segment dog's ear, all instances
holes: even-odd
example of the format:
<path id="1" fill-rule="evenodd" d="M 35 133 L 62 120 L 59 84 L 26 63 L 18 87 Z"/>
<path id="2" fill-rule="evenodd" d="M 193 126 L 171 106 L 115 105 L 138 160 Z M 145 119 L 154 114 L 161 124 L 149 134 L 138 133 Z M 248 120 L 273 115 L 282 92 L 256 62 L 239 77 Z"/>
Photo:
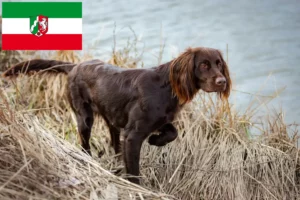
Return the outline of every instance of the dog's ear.
<path id="1" fill-rule="evenodd" d="M 178 97 L 180 104 L 182 104 L 186 103 L 192 99 L 198 90 L 195 85 L 194 75 L 195 57 L 195 53 L 196 53 L 192 48 L 188 48 L 187 50 L 178 57 L 171 62 L 170 67 L 170 81 L 172 89 L 176 96 Z"/>
<path id="2" fill-rule="evenodd" d="M 231 80 L 228 66 L 223 57 L 221 51 L 218 51 L 220 55 L 223 65 L 223 72 L 222 72 L 224 76 L 226 79 L 226 87 L 225 91 L 219 93 L 221 98 L 223 99 L 227 99 L 230 95 L 230 91 L 231 91 L 232 84 Z"/>

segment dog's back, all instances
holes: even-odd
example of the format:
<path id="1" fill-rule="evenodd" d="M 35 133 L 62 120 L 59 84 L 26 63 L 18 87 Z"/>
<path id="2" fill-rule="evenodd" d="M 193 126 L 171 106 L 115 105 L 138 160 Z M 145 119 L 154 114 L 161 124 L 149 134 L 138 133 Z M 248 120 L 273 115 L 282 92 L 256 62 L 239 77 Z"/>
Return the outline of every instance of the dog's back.
<path id="1" fill-rule="evenodd" d="M 73 68 L 68 75 L 68 92 L 69 100 L 74 110 L 80 110 L 82 106 L 89 104 L 92 109 L 94 114 L 100 114 L 108 122 L 119 127 L 124 127 L 128 120 L 128 112 L 132 107 L 139 95 L 137 80 L 149 70 L 145 69 L 126 69 L 107 64 L 100 60 L 93 60 L 89 61 L 83 62 Z"/>

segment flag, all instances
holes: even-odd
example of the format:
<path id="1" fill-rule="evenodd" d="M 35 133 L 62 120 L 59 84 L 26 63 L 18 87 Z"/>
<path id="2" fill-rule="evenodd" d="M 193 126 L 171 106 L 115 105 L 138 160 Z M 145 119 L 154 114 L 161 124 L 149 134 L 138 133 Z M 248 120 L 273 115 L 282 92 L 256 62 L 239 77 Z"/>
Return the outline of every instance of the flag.
<path id="1" fill-rule="evenodd" d="M 82 2 L 2 2 L 2 49 L 5 50 L 82 50 Z"/>

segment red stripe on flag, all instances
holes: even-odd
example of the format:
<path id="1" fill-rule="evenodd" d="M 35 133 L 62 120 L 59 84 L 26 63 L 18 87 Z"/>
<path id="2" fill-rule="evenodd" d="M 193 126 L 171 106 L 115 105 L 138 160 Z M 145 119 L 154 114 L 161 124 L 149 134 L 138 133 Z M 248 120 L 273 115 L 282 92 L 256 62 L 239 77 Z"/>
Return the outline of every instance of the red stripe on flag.
<path id="1" fill-rule="evenodd" d="M 38 37 L 32 34 L 2 34 L 2 49 L 5 50 L 82 50 L 82 34 L 60 34 L 62 35 L 54 34 L 47 34 L 40 37 Z"/>

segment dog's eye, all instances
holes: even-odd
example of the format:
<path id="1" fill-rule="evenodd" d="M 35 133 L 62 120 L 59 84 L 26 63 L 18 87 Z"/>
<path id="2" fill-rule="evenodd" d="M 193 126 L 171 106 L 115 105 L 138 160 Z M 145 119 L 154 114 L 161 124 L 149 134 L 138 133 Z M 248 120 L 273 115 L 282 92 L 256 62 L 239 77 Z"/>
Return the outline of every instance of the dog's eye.
<path id="1" fill-rule="evenodd" d="M 221 69 L 222 69 L 222 63 L 220 61 L 218 64 L 218 68 Z"/>
<path id="2" fill-rule="evenodd" d="M 201 63 L 200 66 L 200 68 L 204 69 L 208 69 L 209 66 L 206 64 L 205 63 Z"/>
<path id="3" fill-rule="evenodd" d="M 204 61 L 200 64 L 200 68 L 205 69 L 209 69 L 210 65 L 209 61 L 206 60 Z"/>
<path id="4" fill-rule="evenodd" d="M 219 60 L 216 61 L 216 62 L 218 69 L 220 69 L 221 70 L 223 66 L 222 65 L 221 61 Z"/>

